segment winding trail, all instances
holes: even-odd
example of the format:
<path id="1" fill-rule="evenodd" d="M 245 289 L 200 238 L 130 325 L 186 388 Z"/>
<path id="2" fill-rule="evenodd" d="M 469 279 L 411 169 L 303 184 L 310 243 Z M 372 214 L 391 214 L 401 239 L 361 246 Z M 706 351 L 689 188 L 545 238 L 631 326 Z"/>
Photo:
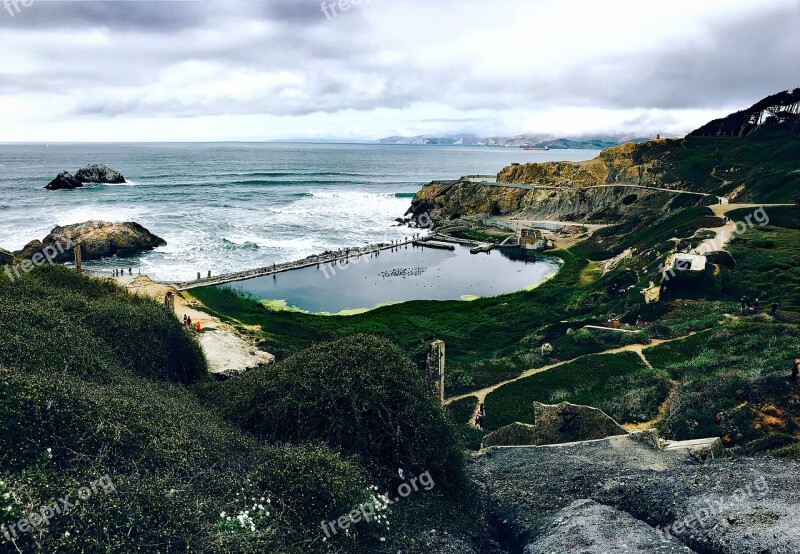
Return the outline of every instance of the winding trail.
<path id="1" fill-rule="evenodd" d="M 660 345 L 684 340 L 703 331 L 696 331 L 683 336 L 670 339 L 652 339 L 649 344 L 633 344 L 606 350 L 601 352 L 585 354 L 572 359 L 566 360 L 538 368 L 530 369 L 511 379 L 497 383 L 485 388 L 445 399 L 445 405 L 467 398 L 476 397 L 475 409 L 480 404 L 485 402 L 487 396 L 501 387 L 537 374 L 545 372 L 590 356 L 615 354 L 625 352 L 632 352 L 638 355 L 650 369 L 654 368 L 644 354 L 645 350 Z M 666 408 L 670 399 L 669 395 L 660 408 Z M 474 426 L 474 411 L 469 423 Z M 656 424 L 661 418 L 657 418 L 648 423 Z M 634 424 L 642 426 L 646 424 Z M 660 412 L 660 417 L 664 416 Z M 650 427 L 642 427 L 645 429 Z"/>

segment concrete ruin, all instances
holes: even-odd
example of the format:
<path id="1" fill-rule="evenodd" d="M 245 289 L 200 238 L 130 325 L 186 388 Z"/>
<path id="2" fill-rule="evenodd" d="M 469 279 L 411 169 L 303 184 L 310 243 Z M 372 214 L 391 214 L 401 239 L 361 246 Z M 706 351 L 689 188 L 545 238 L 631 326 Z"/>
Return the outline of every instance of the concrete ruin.
<path id="1" fill-rule="evenodd" d="M 577 405 L 566 402 L 556 405 L 546 405 L 535 401 L 533 405 L 535 420 L 534 426 L 518 422 L 499 429 L 484 436 L 482 447 L 497 446 L 529 446 L 559 444 L 601 439 L 613 436 L 628 435 L 628 431 L 621 426 L 612 418 L 599 409 L 588 406 Z"/>
<path id="2" fill-rule="evenodd" d="M 437 340 L 430 344 L 430 349 L 426 361 L 426 375 L 433 391 L 437 399 L 444 404 L 445 382 L 445 366 L 446 362 L 445 345 L 444 341 Z"/>

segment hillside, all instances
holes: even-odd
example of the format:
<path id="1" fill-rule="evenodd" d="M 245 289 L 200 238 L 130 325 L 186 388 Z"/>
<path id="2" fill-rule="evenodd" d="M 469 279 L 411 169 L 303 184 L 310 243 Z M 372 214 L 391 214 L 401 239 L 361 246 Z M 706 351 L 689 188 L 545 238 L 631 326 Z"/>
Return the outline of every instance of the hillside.
<path id="1" fill-rule="evenodd" d="M 13 281 L 0 272 L 0 403 L 0 496 L 1 519 L 0 552 L 165 552 L 238 553 L 375 552 L 398 541 L 413 545 L 423 533 L 418 525 L 468 526 L 469 515 L 452 517 L 448 514 L 461 486 L 460 454 L 441 408 L 425 393 L 426 385 L 407 357 L 392 357 L 392 344 L 369 337 L 356 337 L 300 354 L 280 365 L 236 383 L 236 397 L 210 378 L 195 334 L 188 332 L 162 304 L 131 295 L 110 281 L 85 277 L 61 266 L 39 268 Z M 350 401 L 357 414 L 376 414 L 364 443 L 339 443 L 336 436 L 312 434 L 311 427 L 332 430 L 338 417 L 341 429 L 350 429 L 346 412 L 327 413 L 312 404 L 305 387 L 321 390 L 320 375 L 309 374 L 301 386 L 293 368 L 330 368 L 332 351 L 341 358 L 338 376 L 344 380 L 353 371 L 352 382 L 366 395 L 365 379 L 386 379 L 372 367 L 389 368 L 410 394 L 400 406 L 386 408 L 392 392 L 382 388 L 358 402 L 345 388 L 334 388 L 317 402 Z M 391 520 L 366 522 L 327 545 L 319 522 L 335 520 L 371 500 L 375 486 L 392 487 L 401 463 L 413 477 L 426 473 L 435 484 L 397 508 Z M 277 401 L 310 417 L 306 425 L 294 420 L 289 430 L 296 434 L 267 441 L 249 432 L 249 422 L 240 422 L 244 414 L 291 421 L 272 411 Z M 72 499 L 76 507 L 52 515 L 47 525 L 29 514 L 45 508 L 56 498 Z M 276 398 L 255 410 L 231 403 L 264 400 L 263 390 L 277 391 Z M 432 445 L 413 434 L 422 425 L 439 439 Z M 410 426 L 410 432 L 394 432 L 394 423 Z M 374 444 L 385 444 L 380 456 L 372 456 Z M 288 379 L 272 381 L 275 373 Z"/>
<path id="2" fill-rule="evenodd" d="M 633 203 L 648 196 L 645 190 L 620 187 L 616 185 L 659 188 L 725 197 L 736 202 L 792 202 L 800 189 L 800 89 L 767 97 L 748 109 L 706 125 L 682 139 L 662 139 L 639 143 L 629 143 L 603 150 L 596 158 L 583 162 L 556 162 L 515 164 L 502 169 L 497 176 L 497 182 L 544 188 L 538 191 L 518 188 L 485 187 L 469 182 L 435 182 L 424 187 L 415 198 L 410 211 L 415 216 L 428 212 L 436 219 L 498 211 L 505 214 L 523 210 L 532 218 L 555 218 L 589 221 L 617 220 L 628 211 L 626 202 Z M 653 203 L 670 206 L 670 199 L 663 195 L 633 210 L 642 213 L 651 211 Z M 593 188 L 614 185 L 614 190 Z M 699 196 L 694 203 L 702 203 Z"/>

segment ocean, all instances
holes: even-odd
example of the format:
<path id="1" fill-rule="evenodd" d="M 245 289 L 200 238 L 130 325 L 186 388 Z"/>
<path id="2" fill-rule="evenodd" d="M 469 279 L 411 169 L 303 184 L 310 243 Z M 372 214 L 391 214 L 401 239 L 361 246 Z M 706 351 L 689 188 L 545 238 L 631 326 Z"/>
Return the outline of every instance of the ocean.
<path id="1" fill-rule="evenodd" d="M 593 150 L 527 152 L 514 148 L 485 148 L 446 146 L 424 146 L 262 143 L 112 144 L 0 145 L 0 247 L 16 251 L 33 239 L 43 239 L 53 227 L 96 219 L 110 221 L 136 221 L 167 241 L 167 246 L 131 259 L 112 259 L 86 265 L 96 269 L 131 267 L 159 280 L 187 280 L 210 271 L 215 275 L 299 259 L 328 250 L 401 238 L 410 235 L 409 229 L 395 226 L 395 218 L 404 216 L 412 197 L 424 184 L 437 179 L 454 179 L 467 174 L 494 174 L 513 162 L 590 159 L 599 153 Z M 121 185 L 92 185 L 73 191 L 48 191 L 42 188 L 63 169 L 72 173 L 88 163 L 102 163 L 121 172 L 130 183 Z"/>

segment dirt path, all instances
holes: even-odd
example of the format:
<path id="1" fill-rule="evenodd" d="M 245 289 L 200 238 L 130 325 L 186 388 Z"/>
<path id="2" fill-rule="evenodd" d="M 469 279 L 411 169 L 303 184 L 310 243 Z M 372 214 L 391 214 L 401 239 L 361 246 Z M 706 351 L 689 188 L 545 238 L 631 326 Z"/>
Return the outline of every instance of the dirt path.
<path id="1" fill-rule="evenodd" d="M 692 253 L 701 254 L 716 251 L 723 250 L 736 233 L 736 221 L 731 219 L 727 224 L 717 228 L 698 229 L 697 234 L 708 230 L 717 234 L 714 237 L 703 241 Z M 759 208 L 770 207 L 792 206 L 792 204 L 759 204 L 755 203 L 745 204 L 730 204 L 727 199 L 723 199 L 723 204 L 711 206 L 710 207 L 716 217 L 724 218 L 729 212 L 740 209 L 751 209 L 755 210 Z"/>
<path id="2" fill-rule="evenodd" d="M 506 385 L 549 370 L 571 363 L 589 356 L 600 355 L 607 355 L 625 352 L 635 352 L 650 369 L 652 366 L 645 356 L 644 351 L 650 348 L 664 344 L 684 340 L 697 334 L 697 332 L 692 332 L 684 336 L 671 339 L 654 339 L 648 344 L 636 344 L 615 348 L 600 352 L 584 355 L 538 368 L 531 369 L 524 372 L 516 377 L 479 390 L 448 398 L 444 402 L 445 405 L 470 397 L 476 397 L 475 412 L 479 404 L 484 403 L 488 394 Z M 474 411 L 470 421 L 470 425 L 474 425 Z"/>
<path id="3" fill-rule="evenodd" d="M 274 363 L 276 357 L 258 349 L 251 338 L 241 335 L 234 327 L 203 311 L 201 304 L 186 293 L 181 293 L 171 286 L 155 282 L 146 276 L 135 275 L 118 277 L 114 280 L 133 294 L 152 298 L 158 302 L 163 302 L 167 292 L 173 292 L 175 299 L 175 315 L 180 322 L 186 314 L 191 318 L 194 325 L 200 322 L 201 330 L 198 338 L 206 356 L 210 373 L 226 376 L 236 375 L 257 367 Z"/>
<path id="4" fill-rule="evenodd" d="M 639 423 L 626 423 L 621 425 L 629 432 L 635 432 L 647 430 L 653 428 L 665 418 L 669 411 L 669 407 L 678 390 L 679 382 L 674 380 L 670 380 L 670 390 L 667 396 L 660 406 L 656 417 L 648 421 Z"/>

